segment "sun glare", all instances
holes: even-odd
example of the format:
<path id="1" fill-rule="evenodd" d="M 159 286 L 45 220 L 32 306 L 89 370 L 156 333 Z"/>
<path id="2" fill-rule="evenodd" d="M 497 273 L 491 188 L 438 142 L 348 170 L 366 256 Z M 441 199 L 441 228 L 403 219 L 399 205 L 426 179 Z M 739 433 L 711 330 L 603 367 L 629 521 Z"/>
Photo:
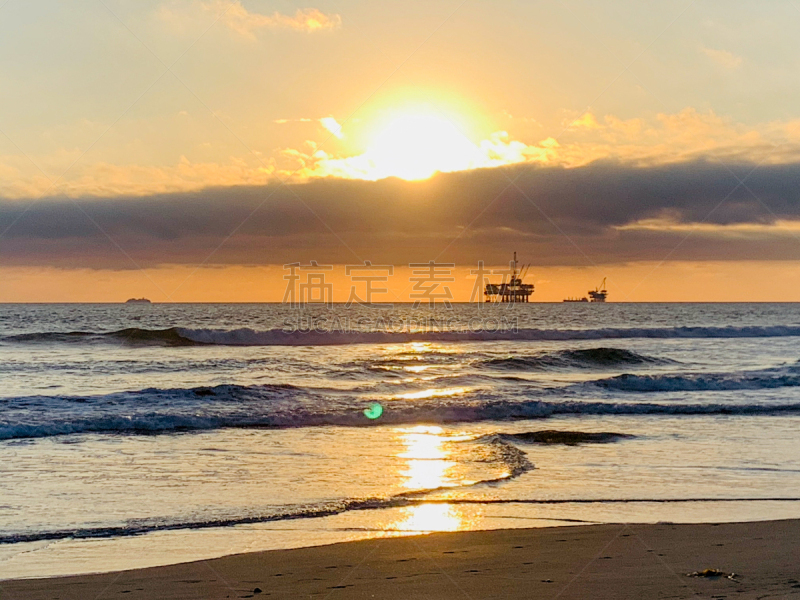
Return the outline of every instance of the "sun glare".
<path id="1" fill-rule="evenodd" d="M 419 180 L 429 178 L 437 172 L 449 172 L 468 169 L 480 163 L 480 149 L 451 121 L 438 115 L 426 114 L 408 114 L 396 117 L 374 136 L 366 154 L 373 165 L 378 178 L 394 176 L 409 180 Z"/>
<path id="2" fill-rule="evenodd" d="M 301 171 L 305 177 L 334 177 L 375 181 L 391 177 L 395 177 L 411 181 L 428 179 L 439 172 L 445 173 L 495 167 L 526 162 L 547 162 L 558 144 L 554 139 L 545 140 L 534 146 L 512 139 L 505 130 L 495 131 L 484 137 L 475 137 L 480 130 L 488 130 L 487 125 L 479 115 L 473 114 L 467 119 L 468 111 L 457 112 L 423 106 L 392 109 L 375 120 L 368 118 L 354 127 L 354 131 L 344 132 L 334 118 L 323 119 L 322 125 L 339 138 L 360 149 L 361 153 L 349 156 L 335 156 L 315 146 L 314 155 L 301 155 L 302 159 L 311 165 Z"/>

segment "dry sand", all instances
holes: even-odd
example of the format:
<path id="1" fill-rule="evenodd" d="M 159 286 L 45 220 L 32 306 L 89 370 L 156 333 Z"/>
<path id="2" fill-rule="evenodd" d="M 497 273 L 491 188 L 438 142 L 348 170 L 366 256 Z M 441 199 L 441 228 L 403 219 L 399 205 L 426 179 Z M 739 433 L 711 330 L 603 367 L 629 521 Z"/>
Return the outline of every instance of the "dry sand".
<path id="1" fill-rule="evenodd" d="M 354 542 L 321 547 L 236 555 L 207 561 L 90 576 L 0 582 L 0 598 L 7 599 L 214 599 L 218 598 L 421 599 L 485 599 L 558 598 L 562 599 L 737 598 L 800 598 L 800 520 L 732 524 L 703 524 L 609 525 L 452 533 Z M 712 568 L 737 575 L 730 577 L 691 577 L 686 574 Z"/>

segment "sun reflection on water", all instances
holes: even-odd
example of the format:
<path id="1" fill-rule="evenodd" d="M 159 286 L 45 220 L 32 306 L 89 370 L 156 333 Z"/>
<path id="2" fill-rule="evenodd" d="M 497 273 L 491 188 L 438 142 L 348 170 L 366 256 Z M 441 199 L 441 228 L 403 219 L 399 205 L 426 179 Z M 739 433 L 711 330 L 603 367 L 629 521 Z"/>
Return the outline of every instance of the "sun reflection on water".
<path id="1" fill-rule="evenodd" d="M 469 392 L 469 388 L 461 387 L 453 387 L 455 388 L 433 389 L 429 389 L 416 392 L 401 394 L 397 396 L 398 399 L 411 400 L 445 397 L 450 397 L 464 394 Z"/>
<path id="2" fill-rule="evenodd" d="M 406 460 L 405 468 L 399 472 L 405 479 L 403 485 L 409 492 L 443 488 L 471 482 L 463 481 L 455 477 L 457 463 L 453 460 L 452 453 L 442 428 L 434 426 L 417 426 L 397 430 L 400 440 L 406 449 L 397 456 Z M 443 503 L 421 504 L 401 508 L 402 519 L 390 524 L 389 529 L 412 532 L 456 531 L 466 528 L 466 519 L 460 507 Z"/>
<path id="3" fill-rule="evenodd" d="M 442 429 L 438 427 L 430 427 L 420 426 L 402 431 L 401 440 L 407 449 L 397 456 L 407 459 L 406 468 L 399 473 L 406 478 L 404 485 L 410 491 L 439 488 L 451 484 L 448 472 L 455 464 L 450 460 L 444 446 L 444 441 L 441 435 Z"/>
<path id="4" fill-rule="evenodd" d="M 473 483 L 465 479 L 464 466 L 457 456 L 458 446 L 452 443 L 459 439 L 448 435 L 442 427 L 420 425 L 395 429 L 396 435 L 403 448 L 397 455 L 404 463 L 398 473 L 402 479 L 401 484 L 405 491 L 410 493 L 456 487 Z M 473 509 L 470 515 L 476 514 L 471 520 L 467 518 L 462 506 L 443 503 L 421 503 L 400 508 L 400 518 L 386 525 L 387 530 L 415 533 L 464 530 L 477 515 Z M 384 351 L 385 358 L 400 362 L 398 367 L 409 374 L 418 375 L 417 382 L 440 375 L 439 365 L 425 355 L 449 354 L 452 350 L 438 344 L 427 342 L 415 342 L 388 348 Z M 397 400 L 419 400 L 451 397 L 469 393 L 470 389 L 464 387 L 432 388 L 400 394 L 393 397 Z"/>
<path id="5" fill-rule="evenodd" d="M 434 532 L 457 531 L 465 529 L 463 525 L 465 521 L 461 512 L 455 506 L 447 504 L 421 504 L 413 507 L 407 507 L 402 510 L 403 518 L 392 527 L 397 530 L 412 532 Z"/>
<path id="6" fill-rule="evenodd" d="M 405 366 L 403 367 L 405 371 L 413 373 L 419 373 L 423 372 L 432 368 L 432 365 L 414 365 L 412 366 Z"/>

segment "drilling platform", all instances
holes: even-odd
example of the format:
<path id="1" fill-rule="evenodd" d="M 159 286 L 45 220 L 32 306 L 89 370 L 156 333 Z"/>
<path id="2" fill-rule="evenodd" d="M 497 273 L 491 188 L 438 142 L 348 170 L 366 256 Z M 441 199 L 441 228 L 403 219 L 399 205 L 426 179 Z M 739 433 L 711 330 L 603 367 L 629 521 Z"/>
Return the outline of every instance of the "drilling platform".
<path id="1" fill-rule="evenodd" d="M 486 302 L 495 303 L 527 303 L 534 290 L 534 284 L 523 284 L 523 280 L 531 264 L 528 264 L 518 271 L 517 266 L 517 254 L 514 252 L 510 279 L 499 284 L 486 283 L 484 294 Z"/>
<path id="2" fill-rule="evenodd" d="M 604 278 L 600 286 L 599 286 L 593 291 L 587 291 L 591 302 L 596 302 L 605 303 L 608 293 L 606 289 L 606 278 Z"/>

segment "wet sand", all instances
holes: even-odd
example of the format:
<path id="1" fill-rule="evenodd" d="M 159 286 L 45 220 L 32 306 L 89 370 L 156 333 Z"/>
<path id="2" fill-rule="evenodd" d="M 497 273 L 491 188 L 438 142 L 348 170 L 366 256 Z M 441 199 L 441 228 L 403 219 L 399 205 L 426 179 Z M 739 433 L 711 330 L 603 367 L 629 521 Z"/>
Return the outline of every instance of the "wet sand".
<path id="1" fill-rule="evenodd" d="M 414 599 L 508 599 L 551 598 L 584 600 L 712 597 L 717 599 L 800 598 L 800 520 L 730 524 L 704 524 L 606 525 L 450 533 L 354 542 L 312 548 L 244 554 L 185 564 L 86 576 L 0 582 L 1 599 L 205 599 L 227 598 Z M 726 574 L 710 577 L 687 575 L 713 568 Z"/>

